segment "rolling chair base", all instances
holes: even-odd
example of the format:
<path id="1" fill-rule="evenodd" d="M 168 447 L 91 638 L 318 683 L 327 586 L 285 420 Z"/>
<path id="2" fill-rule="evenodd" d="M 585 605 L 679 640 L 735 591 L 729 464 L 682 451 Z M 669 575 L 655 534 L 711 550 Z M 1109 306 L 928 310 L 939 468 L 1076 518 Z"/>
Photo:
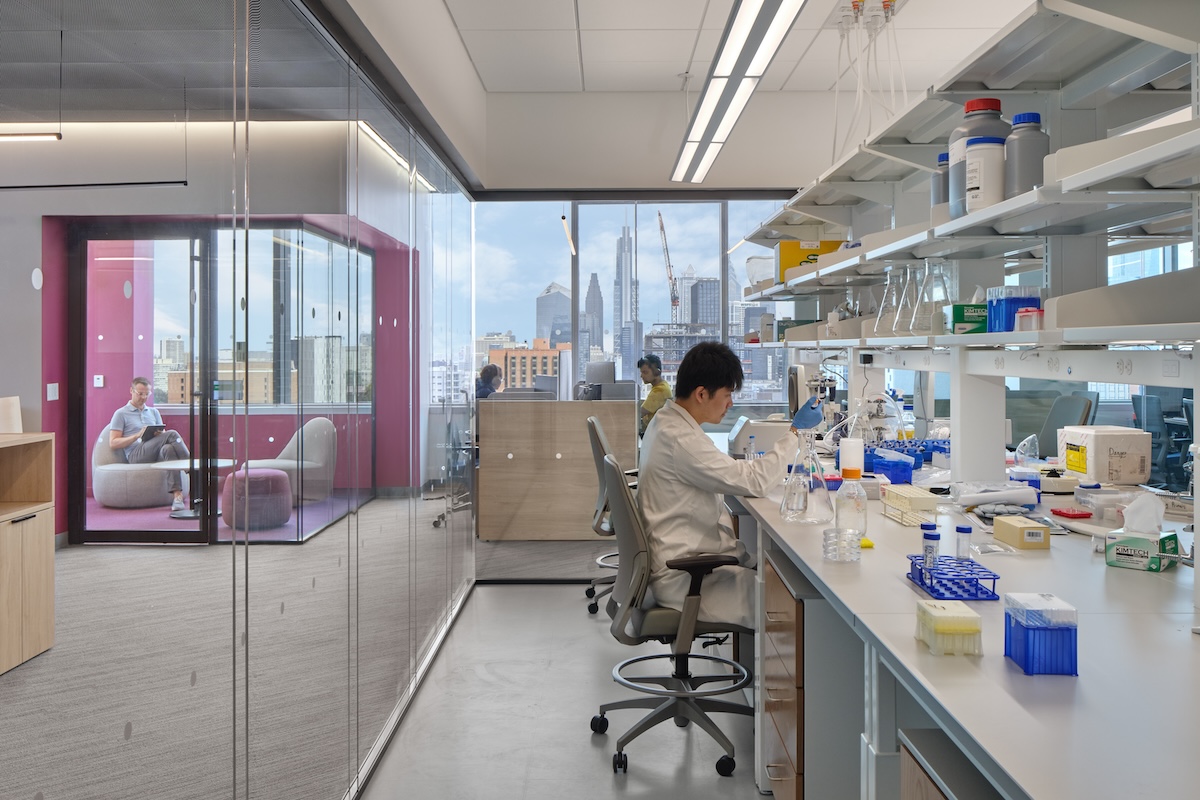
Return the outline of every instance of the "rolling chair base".
<path id="1" fill-rule="evenodd" d="M 624 670 L 637 664 L 664 659 L 676 660 L 675 654 L 656 654 L 629 659 L 618 664 L 613 671 L 613 680 L 624 686 L 651 695 L 603 704 L 591 721 L 592 732 L 604 734 L 608 729 L 608 711 L 635 708 L 651 709 L 650 713 L 645 716 L 618 739 L 613 760 L 614 772 L 627 770 L 628 758 L 623 749 L 634 739 L 667 719 L 673 719 L 680 728 L 693 721 L 717 742 L 726 753 L 716 764 L 717 772 L 723 776 L 731 775 L 736 766 L 734 746 L 708 714 L 713 713 L 730 713 L 752 716 L 754 712 L 752 706 L 713 698 L 747 687 L 753 678 L 745 667 L 732 660 L 703 654 L 687 654 L 687 660 L 700 660 L 728 668 L 728 673 L 694 675 L 690 674 L 648 675 L 626 676 Z"/>
<path id="2" fill-rule="evenodd" d="M 585 592 L 585 596 L 592 601 L 587 606 L 589 614 L 596 614 L 599 609 L 599 599 L 611 593 L 613 584 L 617 578 L 613 575 L 606 575 L 592 580 Z M 618 553 L 612 552 L 600 556 L 595 559 L 595 563 L 600 567 L 614 570 L 618 569 Z"/>

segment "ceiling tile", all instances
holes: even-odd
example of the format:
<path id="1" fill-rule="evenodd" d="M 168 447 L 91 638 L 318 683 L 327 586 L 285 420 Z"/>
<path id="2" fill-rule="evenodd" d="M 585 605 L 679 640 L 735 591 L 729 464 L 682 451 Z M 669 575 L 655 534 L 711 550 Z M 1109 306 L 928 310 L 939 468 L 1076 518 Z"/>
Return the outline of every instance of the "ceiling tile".
<path id="1" fill-rule="evenodd" d="M 513 3 L 490 0 L 445 0 L 458 29 L 462 31 L 497 30 L 576 30 L 576 22 L 572 3 L 559 0 L 523 0 Z"/>
<path id="2" fill-rule="evenodd" d="M 574 31 L 463 31 L 462 36 L 487 92 L 556 91 L 581 91 L 580 68 L 576 35 Z"/>
<path id="3" fill-rule="evenodd" d="M 725 27 L 728 23 L 733 5 L 733 0 L 712 0 L 709 5 L 703 24 L 704 28 L 709 29 L 714 29 L 719 32 L 723 31 Z"/>
<path id="4" fill-rule="evenodd" d="M 695 45 L 696 33 L 689 30 L 659 30 L 584 31 L 580 35 L 584 62 L 598 61 L 674 61 L 681 71 L 691 57 Z"/>
<path id="5" fill-rule="evenodd" d="M 681 76 L 678 62 L 644 62 L 598 61 L 587 63 L 585 67 L 585 83 L 587 91 L 680 91 L 684 85 Z"/>
<path id="6" fill-rule="evenodd" d="M 682 29 L 694 30 L 700 27 L 708 0 L 673 0 L 669 2 L 648 2 L 644 0 L 578 0 L 580 30 L 615 30 L 636 29 L 659 30 Z M 721 0 L 722 5 L 729 0 Z"/>

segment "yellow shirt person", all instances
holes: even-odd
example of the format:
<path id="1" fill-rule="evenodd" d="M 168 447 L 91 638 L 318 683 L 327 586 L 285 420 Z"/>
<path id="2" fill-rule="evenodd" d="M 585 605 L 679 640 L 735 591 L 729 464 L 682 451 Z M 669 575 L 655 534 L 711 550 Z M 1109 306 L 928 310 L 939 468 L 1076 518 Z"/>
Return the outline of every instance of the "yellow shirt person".
<path id="1" fill-rule="evenodd" d="M 652 418 L 672 397 L 671 387 L 661 378 L 662 370 L 661 359 L 654 355 L 648 355 L 638 361 L 639 370 L 643 382 L 652 385 L 649 393 L 641 406 L 639 433 L 644 433 Z"/>

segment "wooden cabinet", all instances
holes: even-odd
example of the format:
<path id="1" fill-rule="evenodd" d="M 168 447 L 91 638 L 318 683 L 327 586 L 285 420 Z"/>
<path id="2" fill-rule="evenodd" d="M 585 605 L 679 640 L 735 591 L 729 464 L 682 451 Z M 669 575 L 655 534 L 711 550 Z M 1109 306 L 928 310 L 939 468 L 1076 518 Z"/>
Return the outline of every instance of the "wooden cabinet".
<path id="1" fill-rule="evenodd" d="M 54 642 L 54 569 L 53 434 L 33 433 L 29 434 L 0 434 L 0 672 L 6 671 L 49 649 Z"/>
<path id="2" fill-rule="evenodd" d="M 900 753 L 900 762 L 901 800 L 947 800 L 945 796 L 905 746 L 901 746 Z"/>
<path id="3" fill-rule="evenodd" d="M 775 798 L 803 798 L 804 709 L 803 698 L 803 601 L 794 598 L 771 562 L 763 562 L 763 635 L 761 675 L 761 708 L 771 723 L 762 725 L 764 740 L 762 748 L 766 772 Z"/>

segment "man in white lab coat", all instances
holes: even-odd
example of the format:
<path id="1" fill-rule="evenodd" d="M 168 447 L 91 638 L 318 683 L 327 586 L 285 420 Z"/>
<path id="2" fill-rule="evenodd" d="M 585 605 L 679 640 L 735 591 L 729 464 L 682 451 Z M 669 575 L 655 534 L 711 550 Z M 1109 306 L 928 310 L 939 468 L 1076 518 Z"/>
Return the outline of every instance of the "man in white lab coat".
<path id="1" fill-rule="evenodd" d="M 735 460 L 719 449 L 701 428 L 701 423 L 719 423 L 732 405 L 732 393 L 741 389 L 744 374 L 739 358 L 725 345 L 718 342 L 703 342 L 690 349 L 681 362 L 676 378 L 676 396 L 653 417 L 642 440 L 637 498 L 648 535 L 652 589 L 656 603 L 681 611 L 689 586 L 689 573 L 665 567 L 669 559 L 704 553 L 736 555 L 741 566 L 722 566 L 704 579 L 699 616 L 700 621 L 731 622 L 753 629 L 754 558 L 733 535 L 731 517 L 724 504 L 723 495 L 761 496 L 782 483 L 798 442 L 794 436 L 784 436 L 758 460 Z M 792 427 L 813 427 L 823 418 L 816 398 L 801 407 Z"/>

